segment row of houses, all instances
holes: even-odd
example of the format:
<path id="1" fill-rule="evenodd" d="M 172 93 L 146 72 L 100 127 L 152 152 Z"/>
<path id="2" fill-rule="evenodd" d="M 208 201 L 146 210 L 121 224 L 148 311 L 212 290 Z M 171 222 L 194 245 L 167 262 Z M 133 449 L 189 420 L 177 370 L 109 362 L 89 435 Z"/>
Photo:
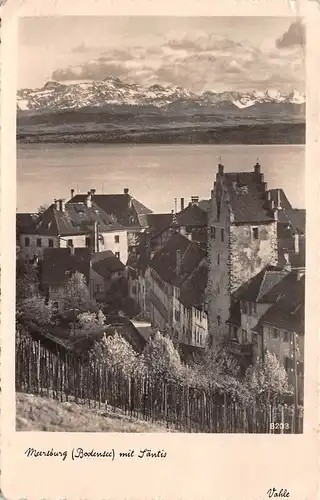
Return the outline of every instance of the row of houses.
<path id="1" fill-rule="evenodd" d="M 196 195 L 185 205 L 185 200 L 181 197 L 181 206 L 170 213 L 156 214 L 130 195 L 128 189 L 117 195 L 96 194 L 95 190 L 75 195 L 72 189 L 70 201 L 56 200 L 42 215 L 18 214 L 17 221 L 19 256 L 36 255 L 45 262 L 55 258 L 55 266 L 70 266 L 59 251 L 64 250 L 77 268 L 77 256 L 87 254 L 88 268 L 87 279 L 92 297 L 103 299 L 112 281 L 125 277 L 128 284 L 128 293 L 145 319 L 168 333 L 183 346 L 197 349 L 209 346 L 215 350 L 223 341 L 244 367 L 262 357 L 266 349 L 276 354 L 291 378 L 296 375 L 297 365 L 301 384 L 303 369 L 305 241 L 305 211 L 293 208 L 282 189 L 268 189 L 258 162 L 250 172 L 225 172 L 223 165 L 219 165 L 210 198 L 202 201 Z M 51 296 L 59 288 L 57 296 L 61 296 L 63 286 L 52 282 Z"/>

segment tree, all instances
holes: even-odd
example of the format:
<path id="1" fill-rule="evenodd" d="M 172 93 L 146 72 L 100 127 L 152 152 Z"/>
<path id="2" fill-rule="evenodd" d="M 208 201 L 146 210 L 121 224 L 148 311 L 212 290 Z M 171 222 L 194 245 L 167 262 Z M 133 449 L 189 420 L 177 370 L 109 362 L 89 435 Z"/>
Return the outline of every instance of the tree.
<path id="1" fill-rule="evenodd" d="M 18 259 L 16 263 L 16 299 L 18 303 L 20 299 L 25 299 L 31 297 L 38 292 L 39 286 L 39 282 L 38 273 L 37 269 L 28 262 L 22 259 Z"/>
<path id="2" fill-rule="evenodd" d="M 42 215 L 49 207 L 49 205 L 47 204 L 43 204 L 39 206 L 37 211 L 37 215 L 38 217 Z"/>
<path id="3" fill-rule="evenodd" d="M 89 311 L 78 314 L 77 321 L 73 325 L 73 331 L 75 335 L 80 335 L 84 333 L 89 335 L 89 334 L 94 332 L 103 327 L 105 323 L 106 318 L 101 310 L 99 310 L 98 313 Z"/>
<path id="4" fill-rule="evenodd" d="M 17 303 L 16 318 L 18 323 L 26 325 L 30 323 L 39 326 L 43 326 L 49 324 L 51 320 L 52 316 L 52 307 L 51 303 L 46 303 L 46 299 L 40 295 L 36 294 L 29 297 L 22 299 Z"/>
<path id="5" fill-rule="evenodd" d="M 288 393 L 289 391 L 288 379 L 287 374 L 284 368 L 279 362 L 275 354 L 266 351 L 265 354 L 264 361 L 260 358 L 257 363 L 247 369 L 245 377 L 245 383 L 252 395 L 257 398 L 266 402 L 270 402 L 275 403 L 283 395 Z"/>
<path id="6" fill-rule="evenodd" d="M 107 336 L 104 334 L 103 338 L 100 342 L 96 342 L 94 349 L 94 353 L 100 361 L 106 363 L 108 367 L 121 371 L 122 374 L 127 377 L 134 374 L 141 376 L 145 373 L 145 367 L 143 357 L 136 353 L 130 344 L 120 335 L 117 332 L 113 335 Z"/>
<path id="7" fill-rule="evenodd" d="M 168 336 L 164 336 L 158 331 L 151 337 L 150 337 L 144 349 L 143 354 L 148 371 L 155 380 L 161 380 L 165 382 L 176 381 L 174 382 L 182 381 L 183 377 L 183 367 L 180 356 L 172 341 Z"/>
<path id="8" fill-rule="evenodd" d="M 91 300 L 90 295 L 84 275 L 77 271 L 69 279 L 65 289 L 65 295 L 64 304 L 65 310 L 70 311 L 73 316 L 77 317 L 79 313 L 90 312 L 97 312 L 97 308 L 93 301 Z"/>

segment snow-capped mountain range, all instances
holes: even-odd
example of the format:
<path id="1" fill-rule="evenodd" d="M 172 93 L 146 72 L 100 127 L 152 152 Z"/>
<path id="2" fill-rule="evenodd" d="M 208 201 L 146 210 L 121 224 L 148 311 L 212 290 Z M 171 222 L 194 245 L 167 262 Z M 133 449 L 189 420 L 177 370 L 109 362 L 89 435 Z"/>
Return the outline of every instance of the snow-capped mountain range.
<path id="1" fill-rule="evenodd" d="M 306 96 L 295 90 L 286 94 L 273 90 L 246 92 L 229 91 L 220 93 L 212 91 L 206 91 L 198 95 L 179 86 L 165 87 L 158 85 L 146 87 L 135 84 L 124 83 L 119 78 L 109 77 L 101 81 L 73 81 L 65 82 L 49 81 L 42 88 L 34 89 L 20 89 L 17 94 L 17 111 L 43 111 L 76 110 L 88 107 L 125 106 L 153 107 L 168 112 L 186 111 L 188 109 L 197 110 L 231 107 L 238 111 L 250 108 L 256 105 L 266 105 L 271 103 L 281 105 L 304 105 Z"/>

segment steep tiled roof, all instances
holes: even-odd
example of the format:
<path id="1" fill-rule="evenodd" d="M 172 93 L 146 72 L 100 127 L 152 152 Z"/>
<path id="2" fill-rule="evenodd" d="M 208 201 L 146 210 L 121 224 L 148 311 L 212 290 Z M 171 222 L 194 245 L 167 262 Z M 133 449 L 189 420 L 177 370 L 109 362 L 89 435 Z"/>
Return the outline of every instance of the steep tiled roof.
<path id="1" fill-rule="evenodd" d="M 62 286 L 66 284 L 70 278 L 71 275 L 78 271 L 85 276 L 87 283 L 89 282 L 90 268 L 90 251 L 86 248 L 74 248 L 74 255 L 69 248 L 44 248 L 43 260 L 40 263 L 40 267 L 41 283 L 46 286 Z"/>
<path id="2" fill-rule="evenodd" d="M 182 304 L 186 307 L 193 307 L 197 308 L 202 306 L 204 300 L 206 285 L 207 287 L 208 270 L 206 260 L 203 265 L 198 266 L 191 276 L 183 283 L 180 289 L 180 295 L 179 299 Z"/>
<path id="3" fill-rule="evenodd" d="M 250 302 L 269 302 L 268 297 L 268 292 L 287 276 L 288 272 L 282 269 L 278 268 L 274 266 L 268 266 L 242 286 L 235 292 L 234 297 L 239 300 Z"/>
<path id="4" fill-rule="evenodd" d="M 302 209 L 290 209 L 288 210 L 282 209 L 278 211 L 278 218 L 279 222 L 286 223 L 291 226 L 294 232 L 301 234 L 305 234 L 306 224 L 306 210 Z"/>
<path id="5" fill-rule="evenodd" d="M 100 252 L 92 255 L 92 269 L 96 272 L 102 277 L 108 280 L 113 272 L 123 271 L 125 267 L 123 263 L 116 257 L 112 251 L 106 251 Z M 98 260 L 94 256 L 99 256 Z M 99 253 L 104 254 L 100 256 Z"/>
<path id="6" fill-rule="evenodd" d="M 54 203 L 40 216 L 33 228 L 33 232 L 37 234 L 48 235 L 57 235 L 66 236 L 86 233 L 93 230 L 94 223 L 97 222 L 99 231 L 105 232 L 110 231 L 124 230 L 124 228 L 109 215 L 94 203 L 88 208 L 85 203 L 80 203 L 65 204 L 65 211 L 57 210 Z"/>
<path id="7" fill-rule="evenodd" d="M 191 242 L 190 240 L 179 233 L 174 233 L 172 237 L 167 242 L 153 257 L 150 262 L 150 267 L 166 282 L 176 286 L 180 286 L 206 256 L 205 252 L 195 243 Z M 178 272 L 177 265 L 177 254 L 180 250 L 181 259 L 180 272 Z"/>
<path id="8" fill-rule="evenodd" d="M 162 214 L 155 213 L 145 214 L 138 217 L 142 226 L 147 228 L 148 233 L 156 234 L 167 228 L 169 228 L 172 224 L 173 217 L 172 213 L 160 213 Z"/>
<path id="9" fill-rule="evenodd" d="M 16 216 L 16 223 L 17 231 L 20 232 L 28 232 L 28 229 L 32 229 L 34 226 L 35 221 L 37 218 L 37 214 L 31 213 L 17 213 Z"/>
<path id="10" fill-rule="evenodd" d="M 268 204 L 267 197 L 260 179 L 260 175 L 255 172 L 239 172 L 237 173 L 223 173 L 222 178 L 223 186 L 226 188 L 234 216 L 234 222 L 264 222 L 273 221 L 274 217 L 270 209 L 270 205 Z"/>
<path id="11" fill-rule="evenodd" d="M 176 214 L 177 225 L 181 227 L 192 226 L 198 226 L 202 227 L 207 225 L 207 212 L 201 208 L 196 204 L 191 203 L 185 208 L 181 211 Z"/>
<path id="12" fill-rule="evenodd" d="M 305 280 L 304 276 L 299 279 L 297 278 L 297 274 L 292 273 L 290 284 L 288 283 L 282 295 L 268 311 L 261 317 L 259 322 L 254 331 L 259 331 L 263 324 L 268 324 L 291 331 L 295 331 L 302 334 L 304 333 L 305 287 Z"/>
<path id="13" fill-rule="evenodd" d="M 152 211 L 146 207 L 140 202 L 128 194 L 94 194 L 92 197 L 92 201 L 106 213 L 113 216 L 118 223 L 126 227 L 131 226 L 142 226 L 139 220 L 139 216 L 145 214 L 152 213 Z M 85 202 L 87 195 L 85 194 L 77 194 L 68 202 L 71 203 Z"/>

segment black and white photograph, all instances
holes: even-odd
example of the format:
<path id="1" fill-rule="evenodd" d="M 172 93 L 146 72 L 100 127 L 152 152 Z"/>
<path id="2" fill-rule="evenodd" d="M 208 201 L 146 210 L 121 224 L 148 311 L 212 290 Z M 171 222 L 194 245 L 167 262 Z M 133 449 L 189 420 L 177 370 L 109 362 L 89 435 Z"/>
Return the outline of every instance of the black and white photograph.
<path id="1" fill-rule="evenodd" d="M 306 97 L 305 66 L 306 25 L 303 17 L 187 17 L 181 16 L 55 16 L 21 17 L 18 21 L 16 121 L 17 145 L 15 367 L 16 430 L 58 432 L 293 434 L 304 433 L 305 243 L 306 223 L 305 177 Z"/>

